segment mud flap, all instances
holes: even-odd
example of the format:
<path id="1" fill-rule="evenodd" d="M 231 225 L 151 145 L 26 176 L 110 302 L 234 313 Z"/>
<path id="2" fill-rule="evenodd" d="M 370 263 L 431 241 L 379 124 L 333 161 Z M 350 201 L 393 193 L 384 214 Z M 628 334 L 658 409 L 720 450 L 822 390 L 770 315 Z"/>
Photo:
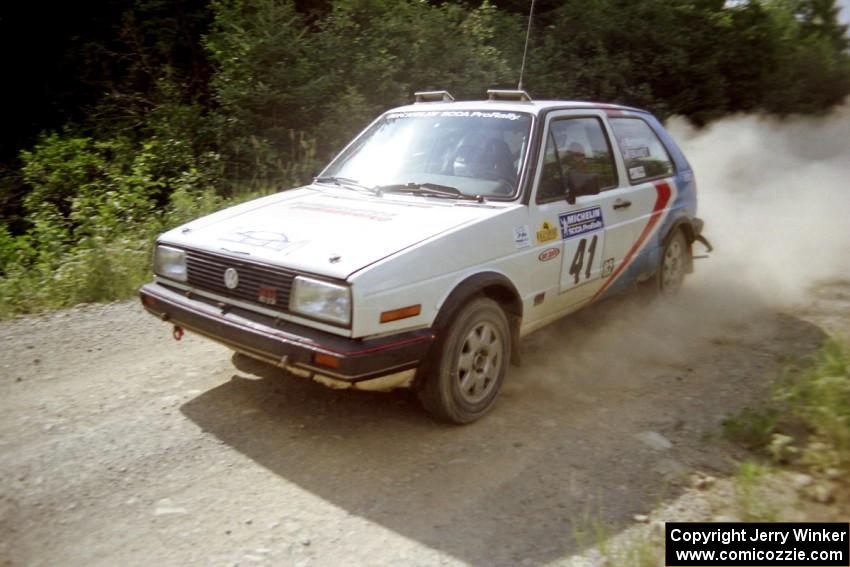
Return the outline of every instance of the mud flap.
<path id="1" fill-rule="evenodd" d="M 692 259 L 701 259 L 708 258 L 708 253 L 711 253 L 713 251 L 713 247 L 707 239 L 700 234 L 695 235 L 694 240 L 700 242 L 706 249 L 706 254 L 701 255 L 697 256 L 692 255 Z"/>
<path id="2" fill-rule="evenodd" d="M 521 318 L 515 315 L 510 315 L 511 331 L 511 365 L 519 367 L 521 364 L 520 332 Z"/>
<path id="3" fill-rule="evenodd" d="M 710 243 L 703 235 L 699 234 L 700 235 L 696 235 L 695 240 L 698 241 L 703 244 L 706 248 L 706 252 L 710 253 L 711 252 L 713 251 L 713 247 Z"/>

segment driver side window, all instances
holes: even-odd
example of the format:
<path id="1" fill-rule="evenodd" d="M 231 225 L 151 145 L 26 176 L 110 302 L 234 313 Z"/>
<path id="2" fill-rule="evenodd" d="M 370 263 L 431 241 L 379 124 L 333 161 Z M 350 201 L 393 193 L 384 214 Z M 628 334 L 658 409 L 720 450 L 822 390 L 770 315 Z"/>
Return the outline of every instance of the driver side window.
<path id="1" fill-rule="evenodd" d="M 536 202 L 541 203 L 565 198 L 568 179 L 592 179 L 602 191 L 617 187 L 617 174 L 608 138 L 599 119 L 594 117 L 556 119 L 552 121 L 549 126 L 543 167 L 538 188 Z"/>
<path id="2" fill-rule="evenodd" d="M 555 142 L 551 130 L 547 138 L 546 150 L 544 156 L 544 163 L 537 191 L 537 203 L 559 199 L 564 199 L 566 185 L 563 178 L 557 146 Z"/>

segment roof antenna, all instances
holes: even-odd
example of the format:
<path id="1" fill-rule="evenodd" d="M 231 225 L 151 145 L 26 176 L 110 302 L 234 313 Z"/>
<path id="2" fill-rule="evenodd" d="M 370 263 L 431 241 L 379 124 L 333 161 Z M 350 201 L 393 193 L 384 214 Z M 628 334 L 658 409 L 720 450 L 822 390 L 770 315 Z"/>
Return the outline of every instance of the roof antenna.
<path id="1" fill-rule="evenodd" d="M 526 37 L 521 67 L 519 80 L 517 90 L 523 90 L 522 81 L 526 60 L 528 46 L 531 28 L 532 24 L 532 20 L 534 9 L 535 0 L 531 0 L 531 5 L 530 10 Z"/>

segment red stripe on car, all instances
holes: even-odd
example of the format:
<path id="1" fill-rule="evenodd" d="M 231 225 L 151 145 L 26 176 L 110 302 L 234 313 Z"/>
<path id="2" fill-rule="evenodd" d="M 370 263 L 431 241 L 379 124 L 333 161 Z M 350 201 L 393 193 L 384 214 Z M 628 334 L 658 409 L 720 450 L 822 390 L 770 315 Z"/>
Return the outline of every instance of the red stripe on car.
<path id="1" fill-rule="evenodd" d="M 640 249 L 659 221 L 670 199 L 672 192 L 670 185 L 665 181 L 658 181 L 654 183 L 657 193 L 655 205 L 648 221 L 638 239 L 626 255 L 623 260 L 616 268 L 608 279 L 592 298 L 591 301 L 596 301 L 611 285 L 630 262 L 635 255 Z"/>

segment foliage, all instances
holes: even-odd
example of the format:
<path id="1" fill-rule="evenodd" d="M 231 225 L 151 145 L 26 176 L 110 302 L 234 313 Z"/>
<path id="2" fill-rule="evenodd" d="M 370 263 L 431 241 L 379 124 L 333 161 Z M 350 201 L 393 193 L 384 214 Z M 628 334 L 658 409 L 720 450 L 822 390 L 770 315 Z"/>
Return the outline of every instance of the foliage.
<path id="1" fill-rule="evenodd" d="M 745 462 L 740 464 L 737 473 L 734 478 L 735 501 L 738 514 L 742 521 L 755 522 L 768 522 L 777 520 L 778 509 L 775 503 L 770 498 L 770 491 L 765 482 L 771 471 L 768 466 L 753 462 Z"/>
<path id="2" fill-rule="evenodd" d="M 615 565 L 627 565 L 631 567 L 655 567 L 659 564 L 659 560 L 664 554 L 664 543 L 652 532 L 635 533 L 625 537 L 614 536 L 609 526 L 598 517 L 584 521 L 587 525 L 575 531 L 574 536 L 578 548 L 588 550 L 582 560 L 564 563 L 568 565 L 578 564 L 582 565 L 586 564 Z"/>
<path id="3" fill-rule="evenodd" d="M 613 101 L 648 108 L 661 115 L 682 114 L 701 124 L 730 112 L 761 110 L 779 113 L 817 112 L 841 102 L 850 90 L 850 67 L 845 44 L 834 36 L 847 30 L 836 22 L 836 13 L 823 15 L 823 10 L 813 12 L 811 5 L 824 2 L 750 2 L 728 3 L 721 0 L 686 2 L 598 0 L 592 3 L 569 0 L 542 16 L 545 32 L 537 35 L 531 53 L 528 86 L 537 96 L 558 97 L 570 92 L 574 98 Z M 818 93 L 805 92 L 819 84 Z"/>
<path id="4" fill-rule="evenodd" d="M 764 449 L 778 462 L 791 461 L 818 469 L 850 467 L 850 343 L 832 338 L 804 363 L 789 367 L 777 385 L 772 402 L 766 407 L 758 410 L 747 408 L 736 416 L 723 420 L 723 430 L 726 437 L 754 449 Z"/>
<path id="5" fill-rule="evenodd" d="M 31 188 L 24 202 L 30 226 L 25 233 L 13 236 L 5 225 L 0 226 L 0 316 L 90 302 L 126 297 L 148 278 L 152 242 L 156 234 L 165 228 L 220 208 L 225 203 L 215 190 L 216 157 L 209 154 L 196 156 L 177 139 L 152 137 L 137 145 L 125 137 L 99 141 L 69 132 L 45 135 L 33 149 L 22 153 L 23 175 Z"/>
<path id="6" fill-rule="evenodd" d="M 811 437 L 802 453 L 803 461 L 821 468 L 850 466 L 850 343 L 834 339 L 826 343 L 812 358 L 809 365 L 788 374 L 779 386 L 777 398 L 797 420 L 804 424 Z"/>
<path id="7" fill-rule="evenodd" d="M 769 407 L 761 409 L 745 408 L 736 415 L 725 418 L 721 424 L 724 437 L 753 449 L 762 448 L 768 445 L 775 429 L 778 415 L 776 408 Z"/>
<path id="8" fill-rule="evenodd" d="M 211 32 L 204 41 L 217 70 L 211 84 L 218 106 L 216 116 L 220 123 L 221 146 L 228 157 L 229 175 L 244 178 L 286 179 L 285 163 L 306 161 L 317 167 L 385 108 L 410 99 L 415 89 L 448 88 L 461 95 L 480 96 L 488 86 L 512 75 L 498 50 L 487 42 L 493 40 L 492 20 L 497 17 L 495 9 L 486 3 L 472 11 L 455 4 L 430 5 L 422 2 L 387 0 L 341 0 L 334 2 L 329 13 L 311 29 L 293 3 L 267 0 L 221 1 L 214 3 L 216 15 Z M 317 154 L 304 154 L 298 143 L 308 134 Z"/>

